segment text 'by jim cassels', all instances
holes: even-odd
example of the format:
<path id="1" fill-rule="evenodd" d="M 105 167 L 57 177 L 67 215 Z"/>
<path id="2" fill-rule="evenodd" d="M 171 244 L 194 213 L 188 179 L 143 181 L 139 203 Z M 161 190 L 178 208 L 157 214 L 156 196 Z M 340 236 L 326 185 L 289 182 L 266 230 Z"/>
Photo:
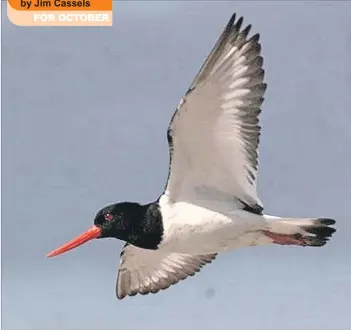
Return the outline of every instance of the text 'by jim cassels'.
<path id="1" fill-rule="evenodd" d="M 91 2 L 88 0 L 55 0 L 21 0 L 20 2 L 22 8 L 27 9 L 35 8 L 42 9 L 64 8 L 70 9 L 71 8 L 78 8 L 78 7 L 82 8 L 83 11 L 84 8 L 88 8 L 91 6 Z"/>

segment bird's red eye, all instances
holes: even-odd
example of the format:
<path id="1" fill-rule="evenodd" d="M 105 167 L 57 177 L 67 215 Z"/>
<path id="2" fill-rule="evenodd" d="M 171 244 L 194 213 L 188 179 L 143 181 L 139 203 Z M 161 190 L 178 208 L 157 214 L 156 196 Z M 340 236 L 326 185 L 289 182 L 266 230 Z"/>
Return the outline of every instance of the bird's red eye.
<path id="1" fill-rule="evenodd" d="M 107 213 L 106 215 L 105 213 L 105 220 L 110 221 L 114 218 L 113 217 L 111 214 Z"/>

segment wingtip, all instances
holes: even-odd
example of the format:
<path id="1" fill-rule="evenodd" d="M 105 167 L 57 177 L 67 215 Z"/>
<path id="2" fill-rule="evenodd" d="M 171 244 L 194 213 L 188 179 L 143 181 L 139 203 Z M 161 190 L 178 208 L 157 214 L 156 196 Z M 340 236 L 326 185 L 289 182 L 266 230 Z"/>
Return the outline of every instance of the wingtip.
<path id="1" fill-rule="evenodd" d="M 250 24 L 246 26 L 242 32 L 243 36 L 246 38 L 248 35 L 252 27 L 252 25 Z"/>
<path id="2" fill-rule="evenodd" d="M 260 34 L 258 33 L 255 34 L 251 37 L 249 41 L 251 41 L 258 42 L 260 38 Z"/>
<path id="3" fill-rule="evenodd" d="M 236 18 L 236 13 L 234 12 L 231 16 L 228 23 L 230 23 L 227 25 L 232 25 L 234 22 Z"/>
<path id="4" fill-rule="evenodd" d="M 120 300 L 124 299 L 127 295 L 125 292 L 122 292 L 122 293 L 118 291 L 117 290 L 116 295 L 117 299 Z"/>
<path id="5" fill-rule="evenodd" d="M 329 226 L 334 225 L 336 224 L 336 220 L 331 218 L 320 218 L 317 220 L 319 220 L 321 225 L 325 226 Z"/>
<path id="6" fill-rule="evenodd" d="M 244 19 L 243 16 L 240 16 L 237 21 L 236 19 L 238 16 L 236 12 L 234 12 L 231 16 L 228 22 L 227 27 L 228 28 L 235 26 L 239 30 L 242 24 Z"/>
<path id="7" fill-rule="evenodd" d="M 235 26 L 238 31 L 240 30 L 243 23 L 244 18 L 242 17 L 244 16 L 241 16 L 236 23 Z"/>
<path id="8" fill-rule="evenodd" d="M 230 31 L 233 27 L 234 25 L 235 27 L 236 13 L 233 13 L 228 22 L 226 25 L 225 29 L 224 30 L 226 31 Z"/>

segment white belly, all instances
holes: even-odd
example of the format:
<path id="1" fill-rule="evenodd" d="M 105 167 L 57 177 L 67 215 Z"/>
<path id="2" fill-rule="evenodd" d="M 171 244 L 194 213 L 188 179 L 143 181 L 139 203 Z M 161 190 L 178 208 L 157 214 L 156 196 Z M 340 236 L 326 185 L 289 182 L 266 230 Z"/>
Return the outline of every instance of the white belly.
<path id="1" fill-rule="evenodd" d="M 271 241 L 258 231 L 266 227 L 266 221 L 262 216 L 254 214 L 238 209 L 234 206 L 227 203 L 218 203 L 205 207 L 184 202 L 178 202 L 174 204 L 167 204 L 167 196 L 162 196 L 160 201 L 161 211 L 164 218 L 164 233 L 162 242 L 159 247 L 160 249 L 171 252 L 198 254 L 214 253 L 224 251 L 242 246 L 246 246 L 270 243 Z"/>

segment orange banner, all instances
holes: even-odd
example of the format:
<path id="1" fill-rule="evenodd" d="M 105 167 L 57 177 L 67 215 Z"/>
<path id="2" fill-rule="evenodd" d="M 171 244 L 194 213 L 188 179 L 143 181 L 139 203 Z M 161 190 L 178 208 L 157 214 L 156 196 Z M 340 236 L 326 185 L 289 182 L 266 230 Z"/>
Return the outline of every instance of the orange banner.
<path id="1" fill-rule="evenodd" d="M 28 11 L 61 11 L 59 10 L 68 11 L 112 11 L 112 0 L 8 0 L 8 4 L 15 10 Z"/>
<path id="2" fill-rule="evenodd" d="M 19 26 L 112 26 L 113 17 L 112 10 L 94 10 L 96 11 L 88 10 L 81 10 L 79 11 L 75 10 L 55 11 L 51 10 L 49 11 L 17 10 L 12 8 L 8 1 L 7 6 L 7 16 L 12 23 Z"/>

